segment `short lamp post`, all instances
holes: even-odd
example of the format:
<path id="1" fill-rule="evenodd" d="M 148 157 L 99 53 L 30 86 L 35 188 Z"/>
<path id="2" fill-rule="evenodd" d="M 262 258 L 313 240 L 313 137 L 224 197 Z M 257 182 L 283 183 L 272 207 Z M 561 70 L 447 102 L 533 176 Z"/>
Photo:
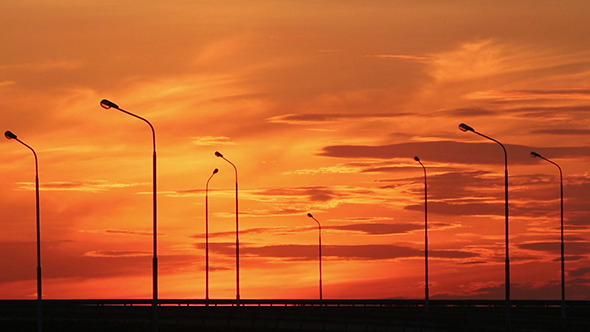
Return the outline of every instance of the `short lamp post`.
<path id="1" fill-rule="evenodd" d="M 218 173 L 218 169 L 216 167 L 208 179 L 206 183 L 205 207 L 206 241 L 206 298 L 206 303 L 208 307 L 209 301 L 209 208 L 208 199 L 209 183 L 213 176 Z"/>
<path id="2" fill-rule="evenodd" d="M 564 211 L 563 176 L 562 169 L 558 164 L 551 160 L 544 157 L 538 153 L 532 152 L 529 154 L 534 158 L 539 158 L 544 160 L 554 165 L 558 168 L 560 177 L 560 229 L 561 237 L 560 241 L 561 253 L 561 302 L 561 315 L 564 319 L 566 315 L 565 296 L 565 268 L 564 245 Z"/>
<path id="3" fill-rule="evenodd" d="M 429 284 L 428 279 L 429 275 L 428 264 L 428 206 L 427 183 L 427 173 L 425 167 L 418 156 L 415 156 L 414 159 L 416 161 L 420 164 L 423 169 L 424 175 L 424 213 L 425 243 L 425 310 L 428 311 L 429 309 Z"/>
<path id="4" fill-rule="evenodd" d="M 321 230 L 321 225 L 319 221 L 310 213 L 308 213 L 307 216 L 312 219 L 317 223 L 318 227 L 318 244 L 319 256 L 318 254 L 319 260 L 319 297 L 320 301 L 323 301 L 323 294 L 322 287 L 323 289 L 322 268 L 322 251 Z"/>

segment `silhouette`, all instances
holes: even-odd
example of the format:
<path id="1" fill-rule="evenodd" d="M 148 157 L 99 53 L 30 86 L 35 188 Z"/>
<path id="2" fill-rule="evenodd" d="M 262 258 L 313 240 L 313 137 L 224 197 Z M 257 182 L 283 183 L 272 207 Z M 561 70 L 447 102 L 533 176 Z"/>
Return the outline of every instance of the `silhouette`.
<path id="1" fill-rule="evenodd" d="M 31 150 L 34 156 L 35 164 L 35 180 L 36 202 L 36 235 L 37 249 L 36 247 L 37 255 L 37 331 L 42 331 L 42 323 L 43 319 L 42 308 L 42 279 L 41 256 L 41 245 L 40 222 L 40 213 L 39 190 L 39 175 L 38 158 L 34 149 L 19 139 L 18 139 L 16 135 L 10 131 L 5 131 L 5 137 L 10 140 L 15 140 Z"/>
<path id="2" fill-rule="evenodd" d="M 428 204 L 427 195 L 427 173 L 425 167 L 418 156 L 415 156 L 414 159 L 416 161 L 420 164 L 423 169 L 424 175 L 424 209 L 425 227 L 424 225 L 425 233 L 425 310 L 428 311 L 429 309 L 429 288 L 428 275 L 429 277 L 428 268 L 428 207 L 427 209 Z"/>
<path id="3" fill-rule="evenodd" d="M 157 308 L 158 306 L 158 269 L 157 246 L 157 177 L 156 166 L 157 162 L 156 155 L 156 140 L 154 127 L 148 120 L 144 118 L 122 109 L 116 104 L 104 98 L 100 103 L 101 107 L 107 109 L 114 108 L 122 112 L 146 122 L 149 126 L 152 132 L 153 154 L 152 162 L 153 170 L 153 177 L 152 181 L 153 185 L 153 260 L 152 264 L 153 268 L 153 286 L 153 295 L 152 304 L 154 312 L 154 319 L 153 330 L 157 332 L 158 328 Z"/>
<path id="4" fill-rule="evenodd" d="M 319 252 L 319 296 L 320 300 L 323 300 L 323 294 L 322 290 L 323 286 L 322 277 L 322 252 L 321 231 L 321 225 L 319 221 L 310 213 L 308 213 L 307 216 L 313 219 L 318 225 L 318 231 L 319 237 L 318 241 L 319 245 L 318 244 Z"/>
<path id="5" fill-rule="evenodd" d="M 508 174 L 507 153 L 506 149 L 502 143 L 497 140 L 476 131 L 471 127 L 463 123 L 459 124 L 459 129 L 464 132 L 469 131 L 494 142 L 500 145 L 503 150 L 504 154 L 505 182 L 505 253 L 505 287 L 506 315 L 507 329 L 510 330 L 510 272 L 509 249 L 509 225 L 508 190 Z"/>
<path id="6" fill-rule="evenodd" d="M 216 151 L 214 155 L 223 159 L 230 164 L 234 168 L 235 174 L 235 207 L 236 213 L 235 211 L 236 221 L 236 303 L 238 307 L 240 304 L 240 282 L 239 259 L 239 221 L 238 198 L 238 174 L 237 167 L 233 163 L 223 156 L 220 152 Z"/>
<path id="7" fill-rule="evenodd" d="M 560 176 L 560 236 L 560 248 L 561 270 L 561 312 L 562 318 L 566 318 L 565 297 L 565 269 L 564 246 L 564 216 L 563 199 L 564 201 L 563 192 L 563 175 L 561 167 L 556 163 L 550 160 L 535 152 L 531 152 L 531 157 L 536 158 L 536 157 L 544 160 L 554 165 L 558 168 Z"/>
<path id="8" fill-rule="evenodd" d="M 208 179 L 206 183 L 205 207 L 206 241 L 205 252 L 206 250 L 206 299 L 208 305 L 209 295 L 209 220 L 208 201 L 208 197 L 209 183 L 213 176 L 218 173 L 218 169 L 216 167 Z"/>

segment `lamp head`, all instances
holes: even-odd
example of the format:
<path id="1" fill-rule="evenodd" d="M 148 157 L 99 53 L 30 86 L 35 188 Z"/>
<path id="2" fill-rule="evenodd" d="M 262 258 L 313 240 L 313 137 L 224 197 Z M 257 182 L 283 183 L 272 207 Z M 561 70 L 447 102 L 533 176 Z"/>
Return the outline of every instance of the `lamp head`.
<path id="1" fill-rule="evenodd" d="M 420 158 L 417 156 L 415 156 L 414 159 L 415 161 L 420 162 Z"/>
<path id="2" fill-rule="evenodd" d="M 10 131 L 6 131 L 4 135 L 7 139 L 17 139 L 17 136 Z"/>
<path id="3" fill-rule="evenodd" d="M 311 218 L 313 218 L 313 215 L 311 213 L 307 213 L 307 216 Z"/>
<path id="4" fill-rule="evenodd" d="M 532 158 L 538 157 L 541 158 L 543 157 L 539 154 L 535 152 L 531 152 L 530 154 Z"/>
<path id="5" fill-rule="evenodd" d="M 475 132 L 473 128 L 469 126 L 464 123 L 462 123 L 458 126 L 460 130 L 464 132 L 469 131 Z"/>
<path id="6" fill-rule="evenodd" d="M 219 173 L 217 172 L 220 171 L 216 168 L 213 170 L 213 174 Z"/>
<path id="7" fill-rule="evenodd" d="M 102 107 L 106 109 L 114 108 L 119 109 L 118 105 L 106 99 L 102 99 L 100 103 L 101 107 Z"/>
<path id="8" fill-rule="evenodd" d="M 219 157 L 223 157 L 223 156 L 220 152 L 216 151 L 215 154 L 215 156 Z"/>

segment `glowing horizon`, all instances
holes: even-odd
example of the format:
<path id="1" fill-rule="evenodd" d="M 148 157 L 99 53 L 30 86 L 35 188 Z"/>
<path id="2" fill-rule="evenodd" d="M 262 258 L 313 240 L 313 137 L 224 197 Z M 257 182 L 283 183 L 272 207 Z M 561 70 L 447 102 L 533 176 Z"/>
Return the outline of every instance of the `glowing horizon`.
<path id="1" fill-rule="evenodd" d="M 423 172 L 413 158 L 418 155 L 428 171 L 430 298 L 504 298 L 504 232 L 503 151 L 494 143 L 456 129 L 463 122 L 502 142 L 507 148 L 510 190 L 511 289 L 513 299 L 560 299 L 559 224 L 559 175 L 554 166 L 529 156 L 532 150 L 558 163 L 564 171 L 567 299 L 590 299 L 590 206 L 587 199 L 590 188 L 590 49 L 585 39 L 590 26 L 590 4 L 578 0 L 568 4 L 525 2 L 416 1 L 411 3 L 378 1 L 310 2 L 225 1 L 211 5 L 179 0 L 153 5 L 130 0 L 108 5 L 86 1 L 22 2 L 11 0 L 2 5 L 6 18 L 0 24 L 3 59 L 0 65 L 0 95 L 2 102 L 2 130 L 9 130 L 35 149 L 39 157 L 44 298 L 151 298 L 152 217 L 151 134 L 145 124 L 119 112 L 100 108 L 102 98 L 151 121 L 155 129 L 158 158 L 158 220 L 159 298 L 205 298 L 205 182 L 216 167 L 220 171 L 209 183 L 211 298 L 235 298 L 234 169 L 213 153 L 218 150 L 239 168 L 241 298 L 317 298 L 317 227 L 306 215 L 311 212 L 322 224 L 323 262 L 323 298 L 422 298 L 424 294 Z M 35 299 L 34 164 L 29 151 L 5 139 L 0 146 L 4 161 L 0 167 L 0 257 L 4 272 L 0 277 L 0 299 Z"/>

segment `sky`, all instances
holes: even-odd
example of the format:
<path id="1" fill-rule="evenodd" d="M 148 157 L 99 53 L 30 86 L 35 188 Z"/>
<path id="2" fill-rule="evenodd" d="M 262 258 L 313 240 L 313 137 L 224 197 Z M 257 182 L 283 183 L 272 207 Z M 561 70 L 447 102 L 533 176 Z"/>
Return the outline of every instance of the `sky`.
<path id="1" fill-rule="evenodd" d="M 567 299 L 590 299 L 590 39 L 590 3 L 586 1 L 387 1 L 381 0 L 299 1 L 171 1 L 5 0 L 0 3 L 0 129 L 11 131 L 36 151 L 39 160 L 43 297 L 53 299 L 152 298 L 152 137 L 148 124 L 114 109 L 105 110 L 98 104 L 105 98 L 150 121 L 155 128 L 157 149 L 159 298 L 205 298 L 205 184 L 215 168 L 219 168 L 209 185 L 210 298 L 235 298 L 235 172 L 230 164 L 214 155 L 217 150 L 238 167 L 241 298 L 318 298 L 318 226 L 306 213 L 312 213 L 322 225 L 323 297 L 336 299 L 419 298 L 424 296 L 424 172 L 413 156 L 419 156 L 427 170 L 428 194 L 429 284 L 432 299 L 504 299 L 504 153 L 498 144 L 457 127 L 462 122 L 505 145 L 508 159 L 511 290 L 512 299 L 560 299 L 560 181 L 558 168 L 529 154 L 532 150 L 557 163 L 563 170 Z M 36 299 L 35 167 L 32 152 L 14 140 L 0 143 L 0 299 Z"/>

